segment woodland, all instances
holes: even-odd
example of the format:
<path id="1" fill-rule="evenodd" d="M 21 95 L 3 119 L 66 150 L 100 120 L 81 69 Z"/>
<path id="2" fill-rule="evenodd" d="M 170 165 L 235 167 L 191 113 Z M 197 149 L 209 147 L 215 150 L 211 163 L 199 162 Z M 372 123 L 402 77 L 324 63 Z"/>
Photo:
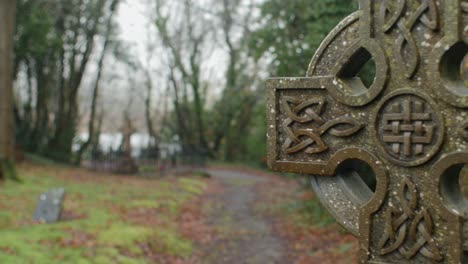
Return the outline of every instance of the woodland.
<path id="1" fill-rule="evenodd" d="M 266 80 L 271 77 L 304 77 L 313 54 L 329 31 L 342 19 L 359 8 L 356 0 L 48 0 L 0 0 L 0 263 L 170 263 L 356 263 L 357 240 L 337 225 L 321 206 L 305 180 L 301 176 L 281 175 L 266 172 Z M 104 172 L 88 166 L 98 153 L 130 152 L 135 138 L 144 135 L 141 153 L 155 153 L 152 161 L 133 174 Z M 180 153 L 207 161 L 203 172 L 155 174 L 158 160 L 164 148 L 176 148 Z M 66 195 L 59 210 L 60 214 L 55 224 L 32 218 L 46 191 L 62 187 Z M 120 135 L 118 144 L 105 144 L 108 135 Z M 169 163 L 177 163 L 172 156 Z"/>
<path id="2" fill-rule="evenodd" d="M 221 1 L 201 0 L 146 0 L 136 1 L 112 0 L 17 0 L 16 7 L 15 31 L 2 31 L 3 35 L 14 32 L 12 101 L 13 121 L 8 124 L 14 132 L 10 140 L 14 148 L 23 152 L 32 153 L 65 163 L 80 164 L 85 155 L 100 148 L 99 136 L 107 132 L 138 131 L 149 136 L 147 149 L 157 149 L 159 143 L 172 141 L 175 136 L 184 151 L 221 161 L 262 163 L 265 155 L 266 142 L 265 99 L 265 79 L 277 76 L 304 76 L 313 53 L 327 33 L 344 17 L 357 9 L 357 1 L 335 0 L 308 1 L 304 0 L 285 1 L 279 0 L 225 0 Z M 139 15 L 147 22 L 146 35 L 138 39 L 142 52 L 123 36 L 120 18 L 128 6 L 137 2 L 140 8 Z M 88 135 L 84 140 L 77 137 L 82 133 Z M 7 16 L 14 16 L 15 12 L 8 12 Z M 9 0 L 10 8 L 15 4 Z"/>

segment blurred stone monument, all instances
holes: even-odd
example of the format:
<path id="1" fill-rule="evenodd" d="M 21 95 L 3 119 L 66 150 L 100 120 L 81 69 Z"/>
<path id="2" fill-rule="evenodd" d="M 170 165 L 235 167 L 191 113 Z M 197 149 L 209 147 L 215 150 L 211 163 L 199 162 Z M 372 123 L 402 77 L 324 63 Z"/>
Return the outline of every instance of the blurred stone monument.
<path id="1" fill-rule="evenodd" d="M 274 78 L 268 82 L 268 160 L 272 170 L 311 175 L 312 186 L 324 205 L 338 221 L 360 240 L 360 263 L 468 263 L 468 202 L 463 186 L 468 176 L 468 92 L 466 76 L 468 43 L 468 1 L 454 0 L 360 0 L 360 10 L 346 18 L 330 33 L 313 57 L 306 78 Z M 367 68 L 370 62 L 375 64 L 374 70 Z M 364 80 L 370 76 L 370 84 Z"/>
<path id="2" fill-rule="evenodd" d="M 135 162 L 131 155 L 132 152 L 131 139 L 132 136 L 136 131 L 132 123 L 131 117 L 130 117 L 128 112 L 126 112 L 124 118 L 124 123 L 121 129 L 123 136 L 121 146 L 121 150 L 118 157 L 116 167 L 114 171 L 118 173 L 129 174 L 138 173 L 138 167 Z"/>
<path id="3" fill-rule="evenodd" d="M 62 187 L 57 189 L 52 189 L 45 193 L 41 194 L 38 201 L 38 205 L 34 216 L 34 220 L 39 222 L 46 223 L 55 223 L 60 220 L 61 213 L 62 211 L 65 194 L 65 191 Z"/>

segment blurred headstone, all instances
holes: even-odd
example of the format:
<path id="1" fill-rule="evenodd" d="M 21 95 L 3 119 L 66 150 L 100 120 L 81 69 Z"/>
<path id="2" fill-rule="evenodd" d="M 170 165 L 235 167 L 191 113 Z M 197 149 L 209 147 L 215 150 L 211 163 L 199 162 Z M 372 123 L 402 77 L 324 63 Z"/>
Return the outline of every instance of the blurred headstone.
<path id="1" fill-rule="evenodd" d="M 41 194 L 38 201 L 38 205 L 34 216 L 34 220 L 45 223 L 55 223 L 60 220 L 60 217 L 62 210 L 65 193 L 65 190 L 62 188 L 58 188 L 56 189 L 52 189 L 45 193 Z"/>
<path id="2" fill-rule="evenodd" d="M 124 153 L 116 160 L 116 165 L 113 171 L 114 173 L 125 174 L 133 174 L 138 173 L 138 167 L 135 161 L 130 155 L 129 153 Z"/>

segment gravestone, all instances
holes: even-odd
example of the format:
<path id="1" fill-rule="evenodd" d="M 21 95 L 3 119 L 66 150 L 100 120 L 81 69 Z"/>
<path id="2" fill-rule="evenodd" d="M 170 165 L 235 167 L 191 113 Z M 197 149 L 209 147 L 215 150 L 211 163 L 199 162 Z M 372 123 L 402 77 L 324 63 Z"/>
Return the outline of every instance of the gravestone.
<path id="1" fill-rule="evenodd" d="M 270 168 L 277 171 L 312 175 L 312 186 L 324 205 L 345 228 L 360 239 L 360 263 L 468 263 L 468 203 L 463 185 L 468 176 L 468 89 L 467 84 L 468 44 L 468 0 L 360 0 L 360 10 L 346 18 L 330 33 L 313 57 L 306 78 L 281 78 L 268 80 L 268 159 Z M 373 82 L 368 84 L 358 76 L 370 61 L 376 65 Z"/>
<path id="2" fill-rule="evenodd" d="M 45 193 L 41 194 L 38 201 L 38 205 L 34 216 L 34 220 L 44 223 L 55 223 L 60 220 L 61 212 L 62 212 L 63 202 L 65 194 L 65 190 L 62 188 L 57 189 L 52 189 Z"/>

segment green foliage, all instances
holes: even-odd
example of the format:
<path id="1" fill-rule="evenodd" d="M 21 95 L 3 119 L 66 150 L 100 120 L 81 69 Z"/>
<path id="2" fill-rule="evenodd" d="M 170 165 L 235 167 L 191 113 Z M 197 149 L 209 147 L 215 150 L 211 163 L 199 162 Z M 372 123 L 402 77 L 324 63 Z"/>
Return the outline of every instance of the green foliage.
<path id="1" fill-rule="evenodd" d="M 72 157 L 72 144 L 76 135 L 79 117 L 79 89 L 88 64 L 96 46 L 96 37 L 104 32 L 104 26 L 108 21 L 112 21 L 111 8 L 120 0 L 77 1 L 71 0 L 18 0 L 17 11 L 17 23 L 15 39 L 15 77 L 19 80 L 16 94 L 22 94 L 15 103 L 16 142 L 26 151 L 42 154 L 58 161 L 65 162 L 70 162 Z M 116 52 L 121 57 L 123 52 Z"/>
<path id="2" fill-rule="evenodd" d="M 132 208 L 139 208 L 150 209 L 159 208 L 160 206 L 160 205 L 157 201 L 153 200 L 133 200 L 127 204 L 127 207 L 131 209 Z"/>
<path id="3" fill-rule="evenodd" d="M 279 0 L 266 0 L 260 6 L 261 15 L 259 21 L 260 26 L 251 35 L 249 41 L 249 52 L 256 60 L 265 59 L 270 62 L 269 68 L 271 77 L 290 76 L 305 76 L 307 68 L 317 48 L 329 32 L 345 17 L 358 9 L 357 0 L 316 0 L 312 1 L 306 0 L 293 0 L 289 1 Z M 246 135 L 246 152 L 242 160 L 255 165 L 266 166 L 266 102 L 264 94 L 255 107 L 248 135 Z M 264 93 L 264 89 L 260 89 L 260 93 Z"/>
<path id="4" fill-rule="evenodd" d="M 98 241 L 103 244 L 113 246 L 119 246 L 128 248 L 134 246 L 136 242 L 147 241 L 151 237 L 153 233 L 152 229 L 146 227 L 136 226 L 125 223 L 120 223 L 118 222 L 113 224 L 106 230 L 100 233 L 99 236 Z"/>
<path id="5" fill-rule="evenodd" d="M 318 227 L 325 227 L 330 225 L 336 223 L 334 219 L 328 212 L 321 204 L 319 200 L 316 198 L 312 200 L 300 200 L 296 201 L 292 204 L 290 204 L 287 208 L 293 212 L 295 212 L 298 217 L 296 223 L 299 225 L 308 226 L 312 225 Z"/>
<path id="6" fill-rule="evenodd" d="M 350 251 L 351 249 L 352 251 L 353 245 L 352 243 L 347 243 L 342 245 L 338 248 L 338 252 L 342 254 L 343 254 Z"/>
<path id="7" fill-rule="evenodd" d="M 198 172 L 194 172 L 194 176 L 197 176 L 203 178 L 210 178 L 212 177 L 208 172 L 204 171 L 196 171 Z"/>
<path id="8" fill-rule="evenodd" d="M 176 133 L 184 148 L 189 151 L 203 153 L 212 158 L 228 161 L 242 161 L 264 166 L 266 150 L 266 127 L 264 89 L 258 81 L 256 62 L 269 62 L 270 76 L 303 76 L 314 52 L 328 32 L 344 17 L 358 9 L 357 0 L 290 0 L 265 0 L 259 5 L 260 15 L 257 21 L 251 21 L 242 3 L 237 1 L 217 2 L 213 5 L 214 13 L 224 14 L 211 20 L 193 19 L 199 13 L 193 11 L 192 21 L 179 20 L 177 15 L 166 17 L 163 11 L 155 22 L 164 47 L 168 53 L 174 80 L 166 80 L 171 95 L 177 93 L 177 98 L 171 98 L 173 110 L 166 114 L 158 136 L 161 141 L 171 141 Z M 76 137 L 80 109 L 79 90 L 90 57 L 97 45 L 96 36 L 102 35 L 108 22 L 112 22 L 111 5 L 120 1 L 109 0 L 83 1 L 65 0 L 18 0 L 18 20 L 15 41 L 15 74 L 21 72 L 24 79 L 32 82 L 18 81 L 22 101 L 15 104 L 17 141 L 26 151 L 42 154 L 60 162 L 69 162 L 73 159 L 72 146 Z M 206 41 L 205 35 L 180 38 L 180 32 L 188 32 L 195 22 L 201 29 L 214 21 L 218 24 L 214 30 L 227 54 L 225 81 L 217 101 L 209 103 L 207 96 L 211 83 L 203 78 L 200 70 L 205 62 L 201 54 Z M 115 27 L 112 32 L 112 54 L 114 58 L 127 64 L 133 70 L 139 70 L 140 66 L 129 52 L 130 48 L 116 39 Z M 248 23 L 244 27 L 237 25 L 237 20 Z"/>
<path id="9" fill-rule="evenodd" d="M 55 166 L 62 166 L 65 164 L 59 163 L 51 159 L 49 159 L 46 157 L 42 156 L 32 153 L 23 153 L 25 157 L 28 161 L 38 165 Z"/>
<path id="10" fill-rule="evenodd" d="M 0 173 L 2 180 L 6 180 L 4 179 L 11 180 L 17 182 L 21 182 L 21 180 L 18 176 L 18 174 L 16 171 L 16 167 L 14 162 L 8 159 L 0 159 Z"/>
<path id="11" fill-rule="evenodd" d="M 44 58 L 49 53 L 54 50 L 57 50 L 62 44 L 61 40 L 54 28 L 55 19 L 53 15 L 54 9 L 54 5 L 45 1 L 19 0 L 17 4 L 18 13 L 17 20 L 17 25 L 15 42 L 15 54 L 18 60 L 33 58 Z"/>
<path id="12" fill-rule="evenodd" d="M 200 194 L 203 192 L 204 183 L 197 180 L 184 178 L 178 180 L 182 188 L 186 191 L 190 193 L 199 195 Z"/>
<path id="13" fill-rule="evenodd" d="M 193 253 L 192 243 L 189 241 L 180 237 L 174 230 L 168 229 L 157 229 L 155 233 L 156 233 L 155 241 L 157 246 L 156 250 L 162 251 L 173 256 L 188 257 Z"/>
<path id="14" fill-rule="evenodd" d="M 261 6 L 261 27 L 254 34 L 250 42 L 250 46 L 254 56 L 258 59 L 265 56 L 272 59 L 272 74 L 275 76 L 305 76 L 308 65 L 315 51 L 328 33 L 332 29 L 339 23 L 339 21 L 354 11 L 358 10 L 357 0 L 316 0 L 312 1 L 306 0 L 294 0 L 290 1 L 278 0 L 267 0 Z"/>
<path id="15" fill-rule="evenodd" d="M 1 175 L 6 179 L 12 180 L 16 182 L 21 182 L 21 180 L 18 176 L 16 169 L 15 163 L 13 161 L 5 159 L 0 159 L 0 163 Z"/>
<path id="16" fill-rule="evenodd" d="M 266 167 L 266 158 L 267 140 L 266 136 L 267 132 L 266 115 L 266 100 L 261 100 L 256 106 L 254 110 L 252 119 L 251 128 L 248 135 L 247 140 L 247 152 L 245 156 L 245 160 L 252 164 L 250 165 Z"/>

